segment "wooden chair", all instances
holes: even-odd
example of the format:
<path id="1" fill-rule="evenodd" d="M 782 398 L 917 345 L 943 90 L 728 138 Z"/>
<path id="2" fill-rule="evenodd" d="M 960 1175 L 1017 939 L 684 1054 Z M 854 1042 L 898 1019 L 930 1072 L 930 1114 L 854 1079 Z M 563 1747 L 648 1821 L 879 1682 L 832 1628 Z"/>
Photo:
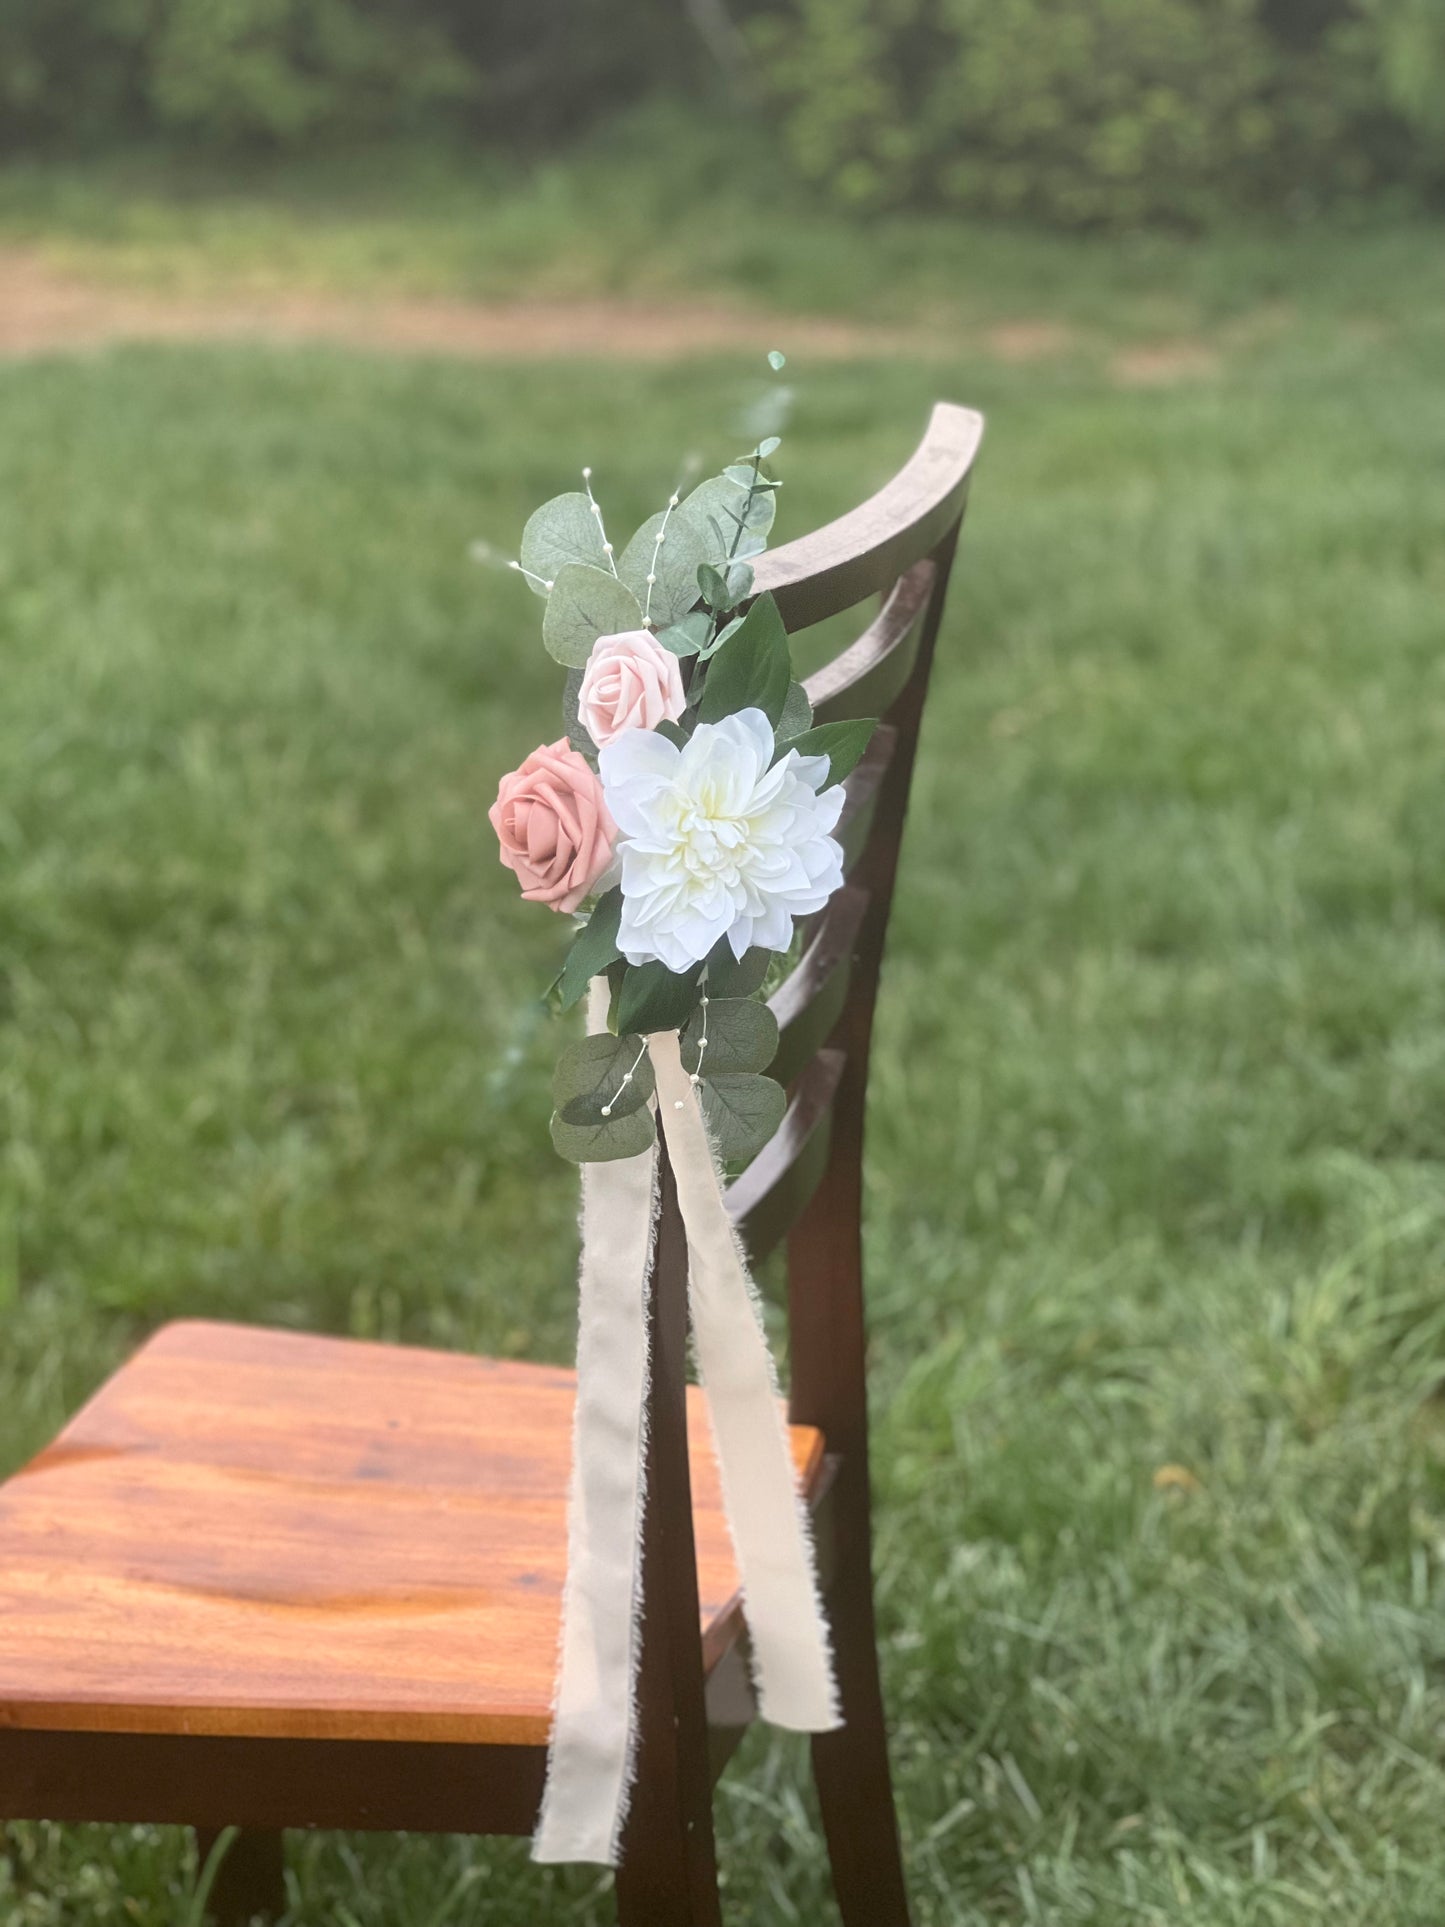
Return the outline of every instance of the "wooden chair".
<path id="1" fill-rule="evenodd" d="M 527 1834 L 535 1824 L 543 1778 L 564 1563 L 572 1373 L 556 1369 L 219 1324 L 179 1322 L 159 1331 L 31 1464 L 0 1488 L 0 1817 L 192 1825 L 205 1845 L 228 1824 L 242 1827 L 211 1896 L 215 1916 L 234 1922 L 282 1907 L 281 1828 L 305 1827 Z M 796 631 L 881 594 L 882 607 L 857 640 L 807 684 L 819 721 L 880 714 L 886 722 L 852 779 L 842 828 L 850 880 L 812 926 L 800 963 L 773 997 L 790 1106 L 778 1134 L 730 1189 L 729 1204 L 755 1259 L 787 1238 L 794 1459 L 815 1514 L 847 1724 L 812 1745 L 837 1895 L 847 1927 L 905 1927 L 908 1911 L 889 1773 L 873 1618 L 861 1220 L 864 1104 L 876 988 L 930 663 L 982 423 L 974 412 L 939 404 L 917 453 L 880 494 L 832 524 L 761 559 L 756 576 Z M 685 1385 L 686 1251 L 665 1154 L 650 1317 L 653 1343 L 638 1774 L 616 1897 L 626 1927 L 706 1927 L 719 1922 L 710 1789 L 753 1715 L 736 1578 L 701 1407 Z"/>

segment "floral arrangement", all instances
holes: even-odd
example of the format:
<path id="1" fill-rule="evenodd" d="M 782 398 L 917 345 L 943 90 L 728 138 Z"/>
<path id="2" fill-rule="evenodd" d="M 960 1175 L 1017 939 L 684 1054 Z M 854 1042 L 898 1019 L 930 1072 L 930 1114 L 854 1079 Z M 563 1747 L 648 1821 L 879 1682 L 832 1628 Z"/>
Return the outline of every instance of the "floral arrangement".
<path id="1" fill-rule="evenodd" d="M 547 1777 L 533 1852 L 539 1860 L 617 1862 L 633 1772 L 647 1435 L 647 1308 L 663 1139 L 686 1238 L 689 1320 L 745 1603 L 753 1678 L 762 1717 L 792 1729 L 821 1733 L 838 1724 L 840 1708 L 807 1511 L 798 1492 L 758 1299 L 727 1211 L 723 1165 L 753 1156 L 781 1123 L 786 1096 L 767 1072 L 778 1046 L 778 1025 L 760 995 L 798 920 L 821 910 L 843 879 L 843 852 L 836 838 L 847 774 L 864 752 L 875 724 L 859 720 L 816 726 L 772 595 L 757 593 L 753 564 L 768 540 L 780 485 L 770 465 L 779 443 L 773 436 L 687 494 L 676 493 L 615 553 L 590 482 L 545 504 L 527 521 L 516 566 L 544 602 L 542 642 L 566 671 L 563 733 L 502 779 L 490 820 L 524 897 L 576 922 L 551 998 L 564 1011 L 586 996 L 589 1034 L 565 1049 L 554 1071 L 552 1137 L 559 1152 L 583 1166 L 576 1395 L 566 1583 Z"/>
<path id="2" fill-rule="evenodd" d="M 765 549 L 781 485 L 771 467 L 779 441 L 774 436 L 650 517 L 616 554 L 590 483 L 543 504 L 526 523 L 516 567 L 543 602 L 542 642 L 566 673 L 563 734 L 502 779 L 490 819 L 525 898 L 575 920 L 575 933 L 550 997 L 564 1011 L 577 1003 L 595 978 L 607 980 L 608 1028 L 565 1049 L 554 1074 L 553 1141 L 561 1155 L 581 1163 L 639 1156 L 655 1142 L 655 1081 L 646 1038 L 660 1031 L 679 1031 L 683 1062 L 719 1157 L 751 1158 L 781 1122 L 785 1094 L 765 1073 L 778 1045 L 776 1022 L 758 996 L 776 956 L 790 948 L 795 921 L 821 909 L 843 880 L 843 852 L 833 834 L 844 802 L 843 780 L 865 751 L 875 725 L 866 719 L 815 726 L 806 693 L 792 671 L 787 634 L 771 594 L 755 595 L 753 561 Z"/>

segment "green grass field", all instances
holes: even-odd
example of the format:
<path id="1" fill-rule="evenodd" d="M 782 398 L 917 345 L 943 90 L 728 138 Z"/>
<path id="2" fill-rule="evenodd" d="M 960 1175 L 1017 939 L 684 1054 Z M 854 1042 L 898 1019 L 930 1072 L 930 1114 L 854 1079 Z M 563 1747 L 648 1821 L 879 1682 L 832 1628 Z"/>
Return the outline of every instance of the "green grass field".
<path id="1" fill-rule="evenodd" d="M 1237 340 L 1201 378 L 1132 392 L 1087 357 L 811 367 L 794 359 L 782 533 L 834 513 L 897 463 L 937 392 L 984 406 L 991 425 L 929 722 L 885 992 L 869 1154 L 882 1610 L 903 1819 L 921 1926 L 1436 1927 L 1445 1914 L 1445 1421 L 1433 1392 L 1445 1366 L 1445 351 L 1440 250 L 1389 233 L 1282 246 L 1264 288 L 1285 319 Z M 154 1322 L 184 1311 L 562 1360 L 571 1350 L 574 1177 L 547 1144 L 545 1076 L 557 1041 L 535 1003 L 559 939 L 498 866 L 484 816 L 500 771 L 555 727 L 556 676 L 522 585 L 468 559 L 474 537 L 510 545 L 527 511 L 589 459 L 619 525 L 662 499 L 680 453 L 733 454 L 763 378 L 751 365 L 507 367 L 239 348 L 165 348 L 0 366 L 0 1462 L 16 1465 Z M 519 1844 L 293 1836 L 296 1927 L 559 1927 L 609 1919 L 606 1881 L 533 1873 Z M 2 1927 L 184 1923 L 193 1863 L 179 1832 L 0 1828 Z M 755 1734 L 718 1799 L 729 1917 L 764 1927 L 829 1917 L 801 1746 Z M 1144 268 L 1100 246 L 1071 296 L 1078 244 L 993 240 L 949 298 L 1005 313 L 1080 311 L 1127 337 Z M 1226 307 L 1252 241 L 1169 258 Z M 820 238 L 865 281 L 858 242 Z"/>

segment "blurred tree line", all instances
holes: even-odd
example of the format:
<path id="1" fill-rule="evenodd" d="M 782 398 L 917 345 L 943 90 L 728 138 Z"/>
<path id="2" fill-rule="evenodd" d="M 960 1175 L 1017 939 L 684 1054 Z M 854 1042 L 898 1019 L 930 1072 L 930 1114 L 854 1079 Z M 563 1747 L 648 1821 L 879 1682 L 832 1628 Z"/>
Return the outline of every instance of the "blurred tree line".
<path id="1" fill-rule="evenodd" d="M 1445 0 L 485 0 L 99 0 L 0 0 L 0 145 L 11 151 L 158 138 L 226 149 L 298 147 L 437 131 L 517 151 L 543 149 L 659 90 L 747 102 L 776 128 L 801 173 L 838 201 L 860 208 L 935 206 L 1016 214 L 1070 224 L 1210 221 L 1230 211 L 1322 205 L 1384 192 L 1418 201 L 1445 186 Z"/>

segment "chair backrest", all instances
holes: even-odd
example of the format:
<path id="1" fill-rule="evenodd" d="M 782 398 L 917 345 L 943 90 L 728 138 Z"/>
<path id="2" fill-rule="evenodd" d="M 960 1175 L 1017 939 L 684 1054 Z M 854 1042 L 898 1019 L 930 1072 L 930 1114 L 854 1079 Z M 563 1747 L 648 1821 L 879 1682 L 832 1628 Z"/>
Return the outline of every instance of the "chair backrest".
<path id="1" fill-rule="evenodd" d="M 879 493 L 835 522 L 758 559 L 756 591 L 772 591 L 789 631 L 796 634 L 879 596 L 882 604 L 857 639 L 805 682 L 817 722 L 877 716 L 882 724 L 850 779 L 839 833 L 846 856 L 848 882 L 806 929 L 800 960 L 770 1000 L 782 1037 L 772 1073 L 788 1086 L 790 1102 L 779 1131 L 729 1189 L 728 1207 L 754 1260 L 788 1239 L 791 1418 L 823 1430 L 828 1454 L 866 1484 L 867 1397 L 861 1236 L 864 1109 L 874 1008 L 915 754 L 934 647 L 983 422 L 972 410 L 940 402 L 913 457 Z M 660 1153 L 662 1200 L 652 1277 L 648 1487 L 645 1517 L 643 1646 L 640 1683 L 643 1758 L 653 1785 L 676 1782 L 685 1805 L 706 1791 L 690 1783 L 708 1771 L 686 1437 L 686 1245 L 664 1146 Z"/>
<path id="2" fill-rule="evenodd" d="M 983 422 L 975 412 L 943 402 L 935 407 L 923 441 L 904 469 L 868 502 L 829 525 L 760 559 L 756 587 L 773 592 L 792 633 L 877 596 L 882 605 L 858 638 L 805 683 L 819 723 L 869 715 L 882 719 L 867 755 L 850 777 L 841 829 L 849 881 L 806 931 L 801 959 L 770 1000 L 782 1037 L 772 1073 L 790 1088 L 790 1106 L 778 1134 L 729 1190 L 729 1207 L 755 1260 L 789 1235 L 792 1417 L 834 1435 L 852 1414 L 859 1390 L 852 1374 L 846 1387 L 828 1382 L 840 1322 L 861 1316 L 861 1180 L 864 1107 L 873 1016 L 918 736 L 937 632 Z"/>

